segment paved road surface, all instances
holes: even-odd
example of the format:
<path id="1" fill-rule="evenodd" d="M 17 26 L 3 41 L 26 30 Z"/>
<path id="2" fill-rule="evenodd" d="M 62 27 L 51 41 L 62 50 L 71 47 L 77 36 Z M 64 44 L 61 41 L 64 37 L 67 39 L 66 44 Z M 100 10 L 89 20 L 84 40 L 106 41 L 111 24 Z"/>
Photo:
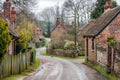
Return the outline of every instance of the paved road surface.
<path id="1" fill-rule="evenodd" d="M 94 70 L 82 64 L 81 65 L 81 61 L 70 61 L 62 59 L 50 57 L 47 57 L 41 56 L 41 53 L 45 51 L 45 48 L 41 48 L 43 49 L 38 49 L 37 52 L 37 58 L 41 60 L 42 62 L 42 66 L 41 66 L 35 71 L 23 79 L 24 80 L 109 80 L 105 78 L 100 75 Z"/>

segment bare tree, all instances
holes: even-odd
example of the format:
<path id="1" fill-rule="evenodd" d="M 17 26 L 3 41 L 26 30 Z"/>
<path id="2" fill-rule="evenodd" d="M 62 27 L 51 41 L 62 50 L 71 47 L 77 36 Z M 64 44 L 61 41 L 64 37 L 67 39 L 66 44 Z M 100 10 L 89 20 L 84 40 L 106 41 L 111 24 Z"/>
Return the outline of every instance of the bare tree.
<path id="1" fill-rule="evenodd" d="M 50 31 L 51 27 L 50 29 L 51 25 L 55 25 L 55 20 L 57 19 L 55 19 L 57 14 L 55 13 L 57 13 L 56 8 L 52 7 L 49 8 L 47 8 L 43 10 L 40 14 L 40 17 L 44 22 L 45 20 L 46 24 L 48 32 L 48 37 L 50 37 Z"/>
<path id="2" fill-rule="evenodd" d="M 16 6 L 18 10 L 29 12 L 33 7 L 34 6 L 37 4 L 38 0 L 11 0 L 12 3 Z"/>
<path id="3" fill-rule="evenodd" d="M 92 0 L 69 0 L 65 1 L 65 3 L 63 4 L 65 11 L 65 15 L 69 18 L 70 18 L 74 19 L 74 22 L 77 24 L 75 25 L 79 27 L 80 26 L 81 26 L 89 21 L 90 17 L 89 19 L 90 12 L 91 12 L 93 7 L 91 6 L 93 5 Z"/>

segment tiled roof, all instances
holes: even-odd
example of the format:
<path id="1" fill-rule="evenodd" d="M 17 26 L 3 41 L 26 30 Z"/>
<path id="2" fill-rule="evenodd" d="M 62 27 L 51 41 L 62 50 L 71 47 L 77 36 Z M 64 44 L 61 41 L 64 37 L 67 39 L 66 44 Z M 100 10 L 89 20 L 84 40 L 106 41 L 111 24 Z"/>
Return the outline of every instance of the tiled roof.
<path id="1" fill-rule="evenodd" d="M 4 20 L 9 22 L 9 28 L 10 34 L 14 36 L 15 37 L 20 37 L 20 36 L 16 31 L 14 28 L 14 26 L 11 22 L 11 21 L 6 18 L 1 12 L 0 14 L 0 18 L 3 18 Z"/>
<path id="2" fill-rule="evenodd" d="M 66 30 L 68 31 L 68 30 L 72 29 L 72 26 L 70 25 L 64 25 L 64 26 L 60 24 L 56 26 L 51 30 L 51 32 L 54 31 L 55 28 L 58 27 L 62 27 Z"/>
<path id="3" fill-rule="evenodd" d="M 85 34 L 84 37 L 96 37 L 98 35 L 110 24 L 120 12 L 120 6 L 112 9 L 110 9 L 108 10 L 101 15 L 97 20 L 95 25 L 93 27 L 92 25 L 92 29 L 91 27 Z"/>
<path id="4" fill-rule="evenodd" d="M 90 24 L 88 24 L 81 29 L 79 30 L 78 35 L 80 43 L 82 41 L 84 41 L 83 37 L 85 34 L 85 32 L 86 34 L 88 30 L 92 28 L 91 27 L 95 25 L 96 21 L 95 19 L 93 20 L 92 20 L 88 23 Z M 94 24 L 91 24 L 92 23 Z"/>
<path id="5" fill-rule="evenodd" d="M 15 32 L 17 31 L 13 28 L 13 25 L 11 25 L 10 27 L 9 25 L 9 30 L 11 34 L 15 37 L 19 37 L 21 36 L 17 33 L 19 32 Z"/>

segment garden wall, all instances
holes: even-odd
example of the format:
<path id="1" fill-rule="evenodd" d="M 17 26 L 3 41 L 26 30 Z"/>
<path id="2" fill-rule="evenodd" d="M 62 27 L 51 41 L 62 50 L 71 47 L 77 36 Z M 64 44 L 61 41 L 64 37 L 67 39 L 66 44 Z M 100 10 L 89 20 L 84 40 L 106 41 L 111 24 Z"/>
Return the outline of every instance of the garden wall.
<path id="1" fill-rule="evenodd" d="M 114 70 L 116 75 L 120 78 L 120 53 L 118 52 L 115 53 L 115 57 Z"/>
<path id="2" fill-rule="evenodd" d="M 77 57 L 78 55 L 79 54 L 74 54 L 75 52 L 75 50 L 67 50 L 55 49 L 46 49 L 47 54 L 53 54 L 59 56 L 72 57 Z"/>
<path id="3" fill-rule="evenodd" d="M 106 66 L 107 62 L 107 50 L 99 46 L 97 46 L 97 61 L 99 65 L 103 68 L 106 73 L 107 71 L 107 64 Z M 114 70 L 113 68 L 112 73 L 116 75 L 116 76 L 120 78 L 120 56 L 119 52 L 115 51 L 114 65 Z"/>
<path id="4" fill-rule="evenodd" d="M 107 54 L 106 49 L 100 46 L 97 46 L 97 63 L 99 63 L 99 64 L 104 70 L 106 72 L 107 67 L 106 63 L 107 65 Z"/>

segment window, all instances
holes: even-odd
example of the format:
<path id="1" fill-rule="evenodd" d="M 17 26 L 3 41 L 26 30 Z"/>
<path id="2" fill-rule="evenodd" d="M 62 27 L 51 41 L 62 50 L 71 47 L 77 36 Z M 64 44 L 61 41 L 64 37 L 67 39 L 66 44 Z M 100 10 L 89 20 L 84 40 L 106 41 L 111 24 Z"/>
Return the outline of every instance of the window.
<path id="1" fill-rule="evenodd" d="M 92 48 L 94 51 L 94 37 L 92 40 Z"/>

